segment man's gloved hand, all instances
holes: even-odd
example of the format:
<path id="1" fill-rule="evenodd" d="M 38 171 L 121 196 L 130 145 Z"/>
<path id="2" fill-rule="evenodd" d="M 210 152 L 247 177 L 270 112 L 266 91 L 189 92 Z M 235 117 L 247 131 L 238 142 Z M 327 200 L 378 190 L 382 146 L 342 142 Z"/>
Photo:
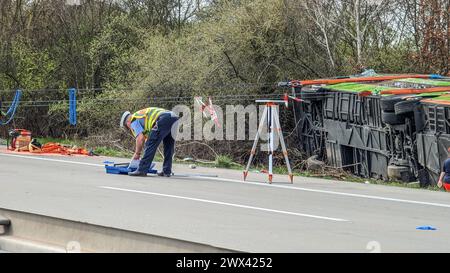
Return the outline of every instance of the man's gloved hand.
<path id="1" fill-rule="evenodd" d="M 138 168 L 139 166 L 140 160 L 132 159 L 129 165 L 129 168 Z"/>

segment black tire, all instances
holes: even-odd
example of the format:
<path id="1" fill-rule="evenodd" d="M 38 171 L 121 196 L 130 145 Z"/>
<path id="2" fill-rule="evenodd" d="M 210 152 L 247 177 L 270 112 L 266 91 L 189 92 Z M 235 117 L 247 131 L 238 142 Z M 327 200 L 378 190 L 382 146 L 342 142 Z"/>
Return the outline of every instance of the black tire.
<path id="1" fill-rule="evenodd" d="M 395 104 L 399 103 L 399 102 L 403 101 L 403 97 L 401 96 L 388 96 L 386 97 L 382 97 L 380 101 L 380 106 L 383 111 L 390 112 L 394 112 L 395 110 Z"/>
<path id="2" fill-rule="evenodd" d="M 399 102 L 394 105 L 395 113 L 398 115 L 413 113 L 417 105 L 419 105 L 421 98 L 412 98 L 414 99 L 409 99 Z"/>
<path id="3" fill-rule="evenodd" d="M 382 114 L 382 120 L 385 124 L 394 125 L 404 124 L 405 122 L 405 116 L 403 115 L 398 115 L 393 112 L 387 112 L 383 111 Z"/>

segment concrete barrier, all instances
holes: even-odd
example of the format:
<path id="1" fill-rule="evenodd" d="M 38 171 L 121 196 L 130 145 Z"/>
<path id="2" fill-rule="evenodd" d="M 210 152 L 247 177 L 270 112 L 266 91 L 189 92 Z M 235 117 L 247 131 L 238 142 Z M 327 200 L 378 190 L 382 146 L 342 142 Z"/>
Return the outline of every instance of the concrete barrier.
<path id="1" fill-rule="evenodd" d="M 0 232 L 0 250 L 8 252 L 123 252 L 143 252 L 150 253 L 173 252 L 178 253 L 182 252 L 187 253 L 192 252 L 196 253 L 201 252 L 233 252 L 230 250 L 198 243 L 169 238 L 131 231 L 96 225 L 29 213 L 0 208 L 0 216 L 10 220 L 10 225 Z"/>

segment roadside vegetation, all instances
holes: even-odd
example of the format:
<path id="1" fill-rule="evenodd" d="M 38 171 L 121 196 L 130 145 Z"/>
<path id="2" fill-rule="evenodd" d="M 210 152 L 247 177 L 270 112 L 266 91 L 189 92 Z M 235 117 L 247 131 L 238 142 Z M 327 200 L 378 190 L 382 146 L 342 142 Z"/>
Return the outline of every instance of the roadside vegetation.
<path id="1" fill-rule="evenodd" d="M 170 0 L 164 1 L 142 0 L 80 0 L 81 5 L 69 5 L 67 1 L 32 1 L 2 0 L 0 18 L 0 99 L 5 102 L 3 108 L 7 107 L 15 89 L 23 89 L 24 93 L 14 126 L 27 128 L 39 136 L 63 138 L 68 137 L 87 137 L 103 135 L 105 139 L 113 140 L 122 135 L 117 128 L 117 117 L 124 109 L 137 110 L 150 104 L 168 108 L 178 104 L 192 104 L 194 96 L 213 96 L 217 105 L 253 103 L 257 96 L 279 97 L 282 91 L 276 88 L 276 82 L 291 79 L 304 79 L 354 74 L 368 68 L 385 73 L 433 73 L 448 74 L 450 70 L 450 14 L 448 1 L 430 0 L 381 0 L 331 0 Z M 71 86 L 78 89 L 78 122 L 75 127 L 68 124 L 68 90 Z M 283 126 L 287 131 L 294 126 L 291 116 L 286 115 Z M 222 150 L 222 154 L 227 154 L 236 160 L 235 154 Z M 6 135 L 5 129 L 1 128 L 0 133 Z"/>

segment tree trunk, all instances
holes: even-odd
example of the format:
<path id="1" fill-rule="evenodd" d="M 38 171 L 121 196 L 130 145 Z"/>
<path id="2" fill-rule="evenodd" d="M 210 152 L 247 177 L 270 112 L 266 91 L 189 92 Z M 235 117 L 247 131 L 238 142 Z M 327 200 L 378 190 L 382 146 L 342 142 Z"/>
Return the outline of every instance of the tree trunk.
<path id="1" fill-rule="evenodd" d="M 356 32 L 356 44 L 357 62 L 358 68 L 362 68 L 362 36 L 360 22 L 360 0 L 355 0 L 354 5 L 355 26 Z"/>

